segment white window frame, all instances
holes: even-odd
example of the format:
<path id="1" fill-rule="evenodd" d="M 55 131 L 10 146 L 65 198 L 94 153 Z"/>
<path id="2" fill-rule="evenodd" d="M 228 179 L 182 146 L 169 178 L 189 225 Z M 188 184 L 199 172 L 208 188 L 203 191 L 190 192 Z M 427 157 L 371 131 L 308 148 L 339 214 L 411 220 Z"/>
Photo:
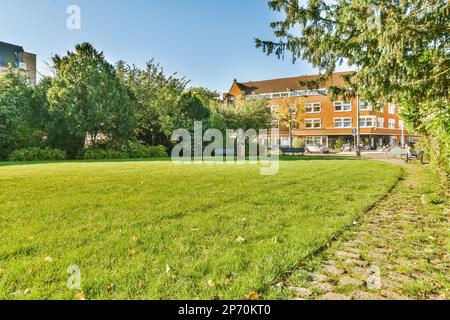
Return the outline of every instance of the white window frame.
<path id="1" fill-rule="evenodd" d="M 363 116 L 359 118 L 360 128 L 375 128 L 377 124 L 377 121 L 376 116 Z M 367 125 L 367 120 L 369 120 L 370 119 L 372 123 L 372 125 Z M 363 126 L 362 121 L 363 120 L 366 122 Z"/>
<path id="2" fill-rule="evenodd" d="M 277 110 L 278 112 L 279 106 L 280 105 L 274 104 L 270 105 L 269 104 L 269 108 L 270 108 L 272 113 L 275 113 Z"/>
<path id="3" fill-rule="evenodd" d="M 388 113 L 391 115 L 395 115 L 396 113 L 396 105 L 392 103 L 389 103 L 388 108 Z"/>
<path id="4" fill-rule="evenodd" d="M 333 104 L 335 113 L 336 112 L 351 112 L 352 110 L 352 102 L 350 101 L 335 101 Z M 343 110 L 338 110 L 337 108 L 341 108 Z"/>
<path id="5" fill-rule="evenodd" d="M 337 117 L 339 118 L 334 118 L 334 127 L 340 129 L 348 128 L 352 128 L 353 126 L 353 119 L 350 117 Z M 338 123 L 342 124 L 342 126 L 337 126 Z M 347 123 L 349 123 L 349 125 L 347 126 L 344 125 Z"/>
<path id="6" fill-rule="evenodd" d="M 397 129 L 397 121 L 394 119 L 389 119 L 388 128 L 391 129 Z"/>
<path id="7" fill-rule="evenodd" d="M 320 96 L 327 95 L 328 93 L 328 89 L 324 88 L 320 89 L 314 90 L 298 90 L 294 91 L 278 92 L 259 94 L 254 93 L 247 95 L 246 96 L 247 99 L 276 99 L 286 97 L 287 97 Z"/>
<path id="8" fill-rule="evenodd" d="M 288 137 L 281 137 L 280 140 L 280 146 L 285 147 L 292 145 L 290 143 L 290 138 Z"/>
<path id="9" fill-rule="evenodd" d="M 359 110 L 362 111 L 372 111 L 373 109 L 371 104 L 365 101 L 359 101 Z"/>
<path id="10" fill-rule="evenodd" d="M 380 128 L 385 128 L 385 119 L 383 118 L 378 118 L 377 121 L 377 127 Z"/>
<path id="11" fill-rule="evenodd" d="M 322 127 L 322 119 L 318 118 L 314 118 L 316 119 L 305 119 L 304 124 L 305 122 L 305 129 L 311 130 L 312 129 L 321 129 Z M 308 124 L 312 124 L 313 125 L 312 127 L 308 127 Z M 314 125 L 318 124 L 319 126 L 317 127 Z"/>
<path id="12" fill-rule="evenodd" d="M 329 141 L 327 136 L 306 136 L 305 139 L 305 143 L 308 144 L 317 144 L 320 146 L 328 146 L 328 143 Z M 325 139 L 326 143 L 324 144 L 323 142 Z"/>
<path id="13" fill-rule="evenodd" d="M 322 109 L 322 103 L 320 102 L 317 102 L 313 103 L 309 103 L 305 104 L 305 113 L 310 114 L 312 114 L 321 113 Z M 311 109 L 312 107 L 312 111 L 308 111 L 308 109 Z M 320 110 L 316 111 L 314 110 L 318 108 Z"/>
<path id="14" fill-rule="evenodd" d="M 279 129 L 280 125 L 280 121 L 278 120 L 272 120 L 272 121 L 271 125 L 272 129 Z"/>

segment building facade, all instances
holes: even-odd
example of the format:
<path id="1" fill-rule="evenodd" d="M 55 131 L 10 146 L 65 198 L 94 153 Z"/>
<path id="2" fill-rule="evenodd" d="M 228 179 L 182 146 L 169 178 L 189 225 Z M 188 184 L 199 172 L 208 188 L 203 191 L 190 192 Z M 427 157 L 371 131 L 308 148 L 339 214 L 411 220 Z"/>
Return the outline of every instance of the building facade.
<path id="1" fill-rule="evenodd" d="M 351 72 L 333 73 L 330 78 L 320 84 L 318 89 L 311 90 L 301 83 L 318 80 L 320 76 L 307 76 L 241 83 L 235 80 L 228 93 L 224 95 L 225 100 L 230 102 L 236 99 L 268 99 L 268 106 L 272 109 L 274 116 L 273 128 L 280 129 L 280 146 L 289 146 L 292 138 L 298 137 L 304 139 L 306 143 L 315 143 L 332 148 L 336 145 L 336 141 L 341 140 L 345 143 L 354 145 L 357 122 L 357 109 L 359 103 L 360 115 L 360 128 L 362 145 L 370 150 L 385 146 L 404 145 L 410 138 L 405 130 L 402 122 L 399 117 L 399 106 L 392 104 L 386 104 L 382 110 L 376 110 L 369 104 L 357 99 L 348 100 L 343 98 L 333 100 L 329 90 L 331 86 L 343 86 L 345 82 L 343 77 Z M 287 124 L 280 124 L 276 116 L 281 110 L 285 113 L 291 109 L 296 110 L 292 119 L 294 124 L 290 136 Z"/>
<path id="2" fill-rule="evenodd" d="M 31 84 L 35 85 L 37 80 L 36 73 L 36 55 L 25 51 L 23 47 L 3 42 L 0 41 L 0 73 L 7 71 L 10 66 L 17 69 L 21 70 L 28 79 Z"/>

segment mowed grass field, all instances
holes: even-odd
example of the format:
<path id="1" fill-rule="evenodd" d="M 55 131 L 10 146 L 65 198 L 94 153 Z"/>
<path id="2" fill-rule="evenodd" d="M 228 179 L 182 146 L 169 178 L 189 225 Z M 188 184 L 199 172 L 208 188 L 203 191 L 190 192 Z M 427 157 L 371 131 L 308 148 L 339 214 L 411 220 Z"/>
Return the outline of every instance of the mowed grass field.
<path id="1" fill-rule="evenodd" d="M 385 163 L 360 160 L 304 160 L 282 161 L 279 175 L 261 177 L 259 165 L 176 165 L 168 161 L 134 162 L 64 163 L 0 166 L 0 299 L 194 299 L 198 298 L 245 299 L 252 291 L 262 292 L 296 266 L 307 256 L 322 246 L 389 191 L 403 174 L 401 168 Z M 67 268 L 72 265 L 79 265 L 81 273 L 81 290 L 69 290 L 66 285 L 68 275 Z"/>

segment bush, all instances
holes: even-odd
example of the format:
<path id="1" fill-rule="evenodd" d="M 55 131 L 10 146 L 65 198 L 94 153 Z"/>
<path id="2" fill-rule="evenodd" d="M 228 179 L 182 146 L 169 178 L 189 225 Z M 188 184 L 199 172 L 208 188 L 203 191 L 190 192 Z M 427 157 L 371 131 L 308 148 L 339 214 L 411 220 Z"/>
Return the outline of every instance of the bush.
<path id="1" fill-rule="evenodd" d="M 294 148 L 304 148 L 305 146 L 305 140 L 304 138 L 294 137 L 293 139 L 293 143 L 292 143 Z"/>
<path id="2" fill-rule="evenodd" d="M 128 154 L 126 152 L 118 151 L 113 149 L 107 148 L 101 148 L 91 147 L 84 150 L 84 154 L 83 158 L 86 160 L 96 160 L 117 159 L 124 159 L 128 158 Z"/>
<path id="3" fill-rule="evenodd" d="M 36 147 L 26 148 L 13 151 L 10 155 L 9 158 L 10 161 L 47 161 L 66 160 L 67 156 L 66 152 L 58 149 L 47 148 L 43 149 Z"/>
<path id="4" fill-rule="evenodd" d="M 127 152 L 130 158 L 153 158 L 168 157 L 168 154 L 165 147 L 163 146 L 147 146 L 140 144 L 132 144 L 127 148 Z"/>
<path id="5" fill-rule="evenodd" d="M 344 140 L 340 139 L 338 139 L 336 140 L 335 149 L 338 151 L 342 151 L 344 147 L 345 143 Z"/>

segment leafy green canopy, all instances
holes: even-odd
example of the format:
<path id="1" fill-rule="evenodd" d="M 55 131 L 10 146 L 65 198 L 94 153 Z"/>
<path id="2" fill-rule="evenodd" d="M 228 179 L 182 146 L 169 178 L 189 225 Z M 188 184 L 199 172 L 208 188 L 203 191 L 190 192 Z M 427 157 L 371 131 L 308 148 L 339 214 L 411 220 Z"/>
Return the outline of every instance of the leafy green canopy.
<path id="1" fill-rule="evenodd" d="M 347 88 L 332 88 L 335 94 L 358 95 L 363 99 L 378 105 L 387 101 L 402 104 L 402 117 L 408 129 L 424 138 L 435 167 L 448 182 L 450 171 L 450 104 L 449 100 L 450 86 L 450 4 L 447 0 L 434 1 L 410 0 L 382 1 L 354 0 L 338 0 L 334 1 L 310 0 L 303 7 L 298 0 L 273 0 L 268 3 L 270 8 L 283 14 L 283 20 L 271 23 L 277 41 L 256 40 L 256 46 L 268 54 L 274 54 L 282 59 L 287 52 L 291 52 L 293 60 L 305 59 L 323 71 L 323 78 L 327 77 L 340 65 L 346 61 L 349 65 L 357 66 L 359 71 L 347 77 L 348 84 Z"/>
<path id="2" fill-rule="evenodd" d="M 212 109 L 211 122 L 211 127 L 224 131 L 227 129 L 242 129 L 245 131 L 251 129 L 259 130 L 262 129 L 268 129 L 270 126 L 272 118 L 271 110 L 267 106 L 268 101 L 259 99 L 251 100 L 237 99 L 234 103 L 228 104 L 218 104 Z"/>
<path id="3" fill-rule="evenodd" d="M 140 140 L 153 145 L 159 144 L 170 145 L 170 137 L 173 131 L 180 128 L 193 128 L 193 122 L 196 120 L 202 120 L 208 123 L 210 114 L 210 107 L 218 102 L 218 93 L 204 88 L 196 88 L 186 89 L 189 81 L 184 78 L 179 78 L 176 74 L 166 75 L 162 67 L 154 62 L 154 60 L 150 60 L 147 64 L 145 69 L 140 69 L 134 65 L 130 66 L 121 61 L 116 66 L 117 73 L 123 84 L 127 87 L 131 94 L 136 105 L 136 116 L 137 120 L 136 137 Z"/>
<path id="4" fill-rule="evenodd" d="M 23 146 L 33 144 L 37 138 L 30 124 L 33 115 L 31 106 L 32 104 L 33 91 L 24 78 L 11 70 L 0 75 L 0 159 L 4 159 L 14 150 Z"/>
<path id="5" fill-rule="evenodd" d="M 54 56 L 53 61 L 57 73 L 48 91 L 49 110 L 52 126 L 59 137 L 70 138 L 71 144 L 74 151 L 81 149 L 84 145 L 84 140 L 87 133 L 93 145 L 95 145 L 100 135 L 106 135 L 114 141 L 125 141 L 132 136 L 135 122 L 134 115 L 134 106 L 126 89 L 122 84 L 116 74 L 114 67 L 105 60 L 103 53 L 100 53 L 87 42 L 76 46 L 74 52 L 68 52 L 65 57 Z"/>

